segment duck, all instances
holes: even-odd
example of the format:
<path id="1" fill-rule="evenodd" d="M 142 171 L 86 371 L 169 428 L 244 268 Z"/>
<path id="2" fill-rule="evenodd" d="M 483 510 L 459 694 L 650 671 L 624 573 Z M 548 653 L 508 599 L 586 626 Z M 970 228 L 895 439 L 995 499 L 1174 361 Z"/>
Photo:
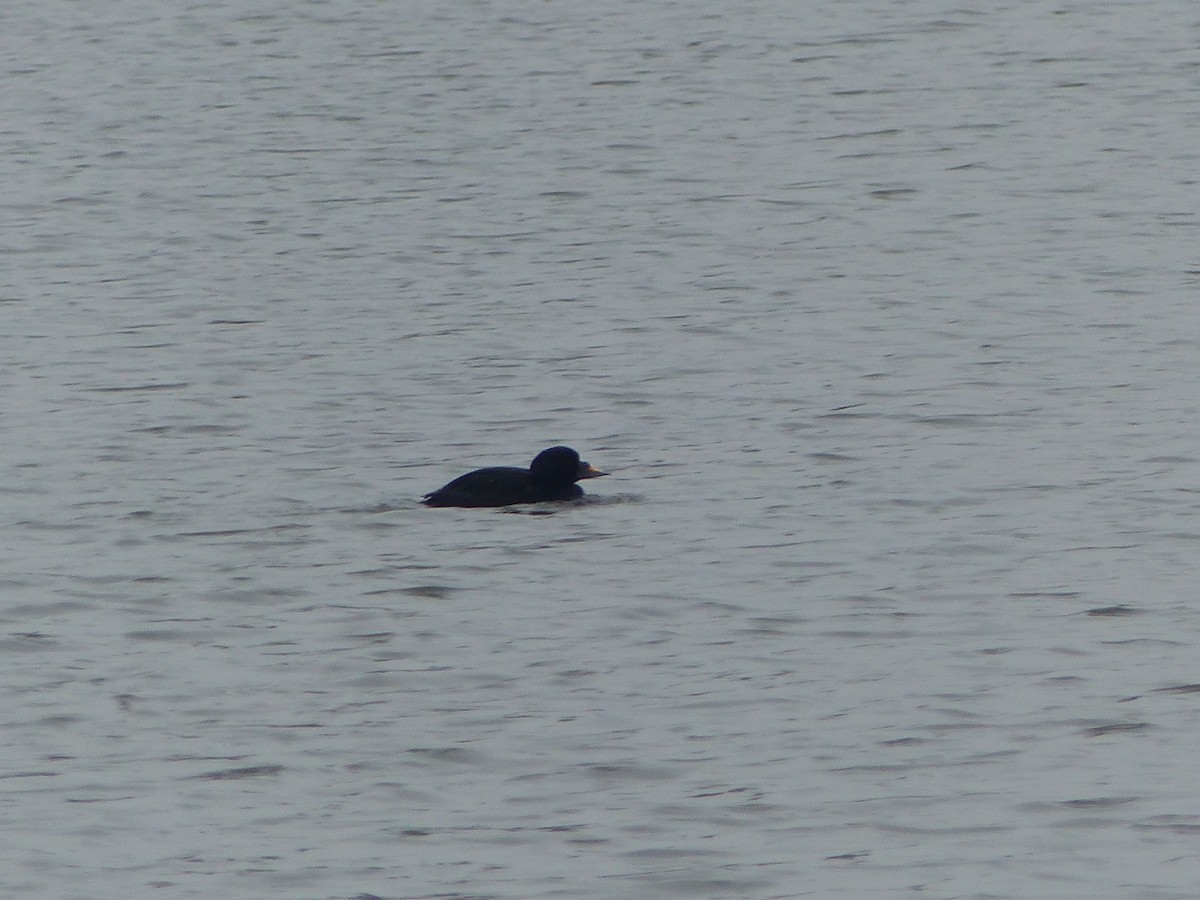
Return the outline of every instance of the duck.
<path id="1" fill-rule="evenodd" d="M 564 446 L 555 446 L 539 452 L 528 468 L 497 466 L 477 469 L 454 479 L 442 487 L 423 496 L 421 502 L 428 507 L 502 507 L 512 505 L 573 500 L 583 496 L 584 491 L 577 481 L 609 475 L 582 460 L 577 450 Z"/>

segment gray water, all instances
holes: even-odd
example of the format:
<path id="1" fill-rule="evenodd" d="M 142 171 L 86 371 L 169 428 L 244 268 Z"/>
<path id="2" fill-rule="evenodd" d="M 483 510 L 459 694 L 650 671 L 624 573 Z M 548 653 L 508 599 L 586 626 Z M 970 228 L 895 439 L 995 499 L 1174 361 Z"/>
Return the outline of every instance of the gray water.
<path id="1" fill-rule="evenodd" d="M 1197 9 L 1183 0 L 1082 3 L 806 2 L 116 3 L 12 0 L 2 8 L 0 307 L 4 409 L 0 594 L 0 892 L 9 897 L 561 898 L 1194 898 L 1200 884 L 1200 709 L 1198 275 Z M 614 476 L 589 482 L 586 502 L 542 509 L 426 510 L 415 498 L 476 465 L 518 465 L 560 441 Z"/>

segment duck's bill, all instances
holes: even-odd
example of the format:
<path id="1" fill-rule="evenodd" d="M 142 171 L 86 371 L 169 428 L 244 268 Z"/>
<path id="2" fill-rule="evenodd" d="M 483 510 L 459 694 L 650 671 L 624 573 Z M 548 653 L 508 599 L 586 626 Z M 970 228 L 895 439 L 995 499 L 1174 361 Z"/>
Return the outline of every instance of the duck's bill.
<path id="1" fill-rule="evenodd" d="M 599 477 L 608 475 L 609 473 L 599 470 L 587 463 L 584 462 L 580 464 L 578 478 L 581 479 Z"/>

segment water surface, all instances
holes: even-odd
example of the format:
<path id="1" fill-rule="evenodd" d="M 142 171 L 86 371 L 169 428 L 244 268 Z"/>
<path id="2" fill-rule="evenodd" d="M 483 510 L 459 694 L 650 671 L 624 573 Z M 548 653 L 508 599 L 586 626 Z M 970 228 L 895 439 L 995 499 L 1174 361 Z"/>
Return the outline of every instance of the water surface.
<path id="1" fill-rule="evenodd" d="M 2 360 L 5 397 L 0 639 L 4 702 L 0 882 L 11 896 L 412 898 L 1193 897 L 1198 878 L 1194 750 L 1200 737 L 1196 656 L 1197 400 L 1194 11 L 1178 1 L 959 8 L 933 2 L 840 4 L 348 4 L 294 4 L 9 4 L 4 15 Z M 426 510 L 415 498 L 477 465 L 521 465 L 553 443 L 569 443 L 614 477 L 588 483 L 589 501 L 550 509 Z"/>

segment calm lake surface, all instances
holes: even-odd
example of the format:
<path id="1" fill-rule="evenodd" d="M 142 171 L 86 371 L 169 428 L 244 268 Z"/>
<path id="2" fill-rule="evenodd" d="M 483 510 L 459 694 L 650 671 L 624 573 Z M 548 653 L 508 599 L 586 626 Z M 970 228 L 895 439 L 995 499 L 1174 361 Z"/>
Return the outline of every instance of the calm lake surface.
<path id="1" fill-rule="evenodd" d="M 498 900 L 672 898 L 1194 898 L 1200 881 L 1200 596 L 1200 389 L 1197 9 L 1183 0 L 1084 3 L 758 2 L 118 3 L 12 0 L 2 10 L 0 350 L 4 402 L 0 563 L 0 885 L 5 896 L 97 900 L 137 897 Z M 494 510 L 424 509 L 416 498 L 478 465 L 520 465 L 559 442 L 609 472 L 579 504 Z"/>

